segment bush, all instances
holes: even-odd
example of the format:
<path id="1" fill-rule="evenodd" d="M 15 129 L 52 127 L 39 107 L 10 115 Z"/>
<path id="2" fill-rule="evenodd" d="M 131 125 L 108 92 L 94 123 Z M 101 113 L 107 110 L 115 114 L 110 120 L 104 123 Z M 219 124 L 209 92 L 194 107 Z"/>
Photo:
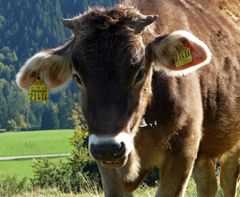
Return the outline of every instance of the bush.
<path id="1" fill-rule="evenodd" d="M 28 190 L 29 188 L 29 184 L 27 182 L 27 178 L 23 178 L 20 180 L 14 175 L 12 176 L 5 176 L 0 178 L 0 195 L 1 197 L 6 196 L 11 196 L 18 193 L 22 193 Z"/>
<path id="2" fill-rule="evenodd" d="M 68 182 L 66 180 L 69 169 L 69 167 L 67 163 L 59 161 L 61 162 L 58 163 L 52 162 L 46 159 L 42 160 L 35 160 L 34 163 L 33 167 L 34 169 L 34 177 L 35 178 L 31 179 L 33 186 L 37 188 L 38 187 L 44 188 L 47 187 L 58 187 L 64 189 L 62 190 L 67 190 L 65 189 L 60 186 L 64 184 L 67 188 L 66 182 Z"/>
<path id="3" fill-rule="evenodd" d="M 70 141 L 74 148 L 72 155 L 67 162 L 60 162 L 56 163 L 48 160 L 35 160 L 33 165 L 34 173 L 34 177 L 31 181 L 34 187 L 39 187 L 43 188 L 52 187 L 56 187 L 63 192 L 78 192 L 88 190 L 90 186 L 95 188 L 100 182 L 100 175 L 96 163 L 88 156 L 87 143 L 87 128 L 82 115 L 80 107 L 77 105 L 73 111 L 71 119 L 74 123 L 75 129 L 74 135 Z"/>

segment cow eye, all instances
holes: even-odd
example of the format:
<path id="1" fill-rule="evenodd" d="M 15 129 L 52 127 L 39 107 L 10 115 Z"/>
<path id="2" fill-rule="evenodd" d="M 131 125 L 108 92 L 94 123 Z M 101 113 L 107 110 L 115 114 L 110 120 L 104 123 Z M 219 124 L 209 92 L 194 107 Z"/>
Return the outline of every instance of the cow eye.
<path id="1" fill-rule="evenodd" d="M 78 85 L 83 86 L 83 83 L 79 76 L 77 74 L 73 74 L 73 79 Z"/>
<path id="2" fill-rule="evenodd" d="M 145 74 L 145 69 L 143 68 L 141 69 L 139 70 L 141 71 L 139 71 L 135 80 L 135 84 L 143 79 Z"/>

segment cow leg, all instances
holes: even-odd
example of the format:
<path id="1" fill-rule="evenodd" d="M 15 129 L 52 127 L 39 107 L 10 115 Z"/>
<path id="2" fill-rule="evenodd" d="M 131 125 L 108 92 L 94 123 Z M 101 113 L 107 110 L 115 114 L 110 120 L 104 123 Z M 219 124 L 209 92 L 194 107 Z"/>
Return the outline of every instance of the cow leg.
<path id="1" fill-rule="evenodd" d="M 240 166 L 239 161 L 240 153 L 240 149 L 237 151 L 234 150 L 229 153 L 228 153 L 221 158 L 221 169 L 220 180 L 220 184 L 222 188 L 224 193 L 224 197 L 235 197 L 236 195 L 237 184 L 239 176 L 239 170 Z"/>
<path id="2" fill-rule="evenodd" d="M 199 157 L 196 161 L 194 167 L 193 173 L 193 177 L 195 181 L 197 188 L 198 196 L 201 197 L 215 197 L 217 190 L 217 181 L 215 171 L 215 161 L 214 159 Z"/>
<path id="3" fill-rule="evenodd" d="M 131 192 L 129 191 L 134 191 L 136 188 L 137 190 L 137 188 L 143 180 L 148 172 L 150 171 L 148 170 L 144 170 L 146 171 L 140 171 L 139 173 L 139 177 L 132 182 L 128 182 L 124 181 L 123 184 L 124 190 L 128 191 Z"/>
<path id="4" fill-rule="evenodd" d="M 171 154 L 167 154 L 163 163 L 160 167 L 160 184 L 158 188 L 158 190 L 156 194 L 156 197 L 183 197 L 186 189 L 189 178 L 190 178 L 194 163 L 195 159 L 195 157 L 189 157 L 185 155 L 184 156 L 180 154 L 173 154 L 169 153 Z"/>
<path id="5" fill-rule="evenodd" d="M 107 169 L 100 166 L 102 165 L 98 165 L 99 170 L 101 175 L 102 185 L 103 183 L 104 196 L 107 197 L 133 197 L 132 193 L 130 192 L 126 192 L 124 191 L 122 186 L 121 179 L 117 173 L 118 172 L 114 169 Z"/>

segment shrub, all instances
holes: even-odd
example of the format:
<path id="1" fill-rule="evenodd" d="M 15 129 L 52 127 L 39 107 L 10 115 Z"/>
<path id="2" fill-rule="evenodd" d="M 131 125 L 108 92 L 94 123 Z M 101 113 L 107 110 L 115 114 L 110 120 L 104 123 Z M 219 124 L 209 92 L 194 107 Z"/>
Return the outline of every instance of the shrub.
<path id="1" fill-rule="evenodd" d="M 11 196 L 18 193 L 22 193 L 28 190 L 29 189 L 29 185 L 27 181 L 27 178 L 23 178 L 19 180 L 15 175 L 11 175 L 13 176 L 5 176 L 0 178 L 0 196 Z"/>
<path id="2" fill-rule="evenodd" d="M 73 121 L 75 128 L 74 136 L 70 139 L 70 143 L 74 146 L 74 151 L 73 149 L 72 155 L 66 163 L 61 161 L 57 163 L 47 160 L 35 160 L 33 167 L 34 171 L 34 177 L 31 181 L 34 187 L 39 187 L 43 188 L 50 187 L 55 187 L 59 188 L 62 192 L 77 192 L 89 189 L 89 186 L 93 186 L 99 185 L 100 181 L 100 177 L 96 163 L 88 156 L 87 145 L 87 129 L 86 124 L 84 121 L 80 107 L 76 105 L 75 109 L 73 111 L 71 119 Z"/>

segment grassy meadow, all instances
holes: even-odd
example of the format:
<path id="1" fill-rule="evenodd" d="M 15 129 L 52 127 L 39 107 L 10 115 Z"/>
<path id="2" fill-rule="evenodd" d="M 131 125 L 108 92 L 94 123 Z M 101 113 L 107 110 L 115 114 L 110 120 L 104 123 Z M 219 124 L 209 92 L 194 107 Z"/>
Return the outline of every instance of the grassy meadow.
<path id="1" fill-rule="evenodd" d="M 48 130 L 44 131 L 38 131 L 16 132 L 12 132 L 0 133 L 0 157 L 7 156 L 32 155 L 36 155 L 51 154 L 70 153 L 73 147 L 70 145 L 69 140 L 73 135 L 73 130 Z"/>
<path id="2" fill-rule="evenodd" d="M 45 131 L 39 131 L 17 132 L 12 132 L 0 133 L 0 157 L 9 156 L 34 155 L 54 154 L 71 153 L 73 148 L 70 143 L 70 139 L 73 135 L 74 130 L 47 130 Z M 0 161 L 0 176 L 7 175 L 15 175 L 19 178 L 26 177 L 32 177 L 33 173 L 32 169 L 33 161 L 32 159 L 25 159 L 21 160 Z M 49 158 L 49 160 L 54 161 L 63 160 L 67 158 L 62 157 L 60 158 Z"/>
<path id="3" fill-rule="evenodd" d="M 39 189 L 15 195 L 14 197 L 18 197 L 25 196 L 29 197 L 31 196 L 56 197 L 54 196 L 63 197 L 104 197 L 102 191 L 97 191 L 95 186 L 94 186 L 89 183 L 89 191 L 84 191 L 78 194 L 70 193 L 67 194 L 59 192 L 58 190 L 54 188 L 44 189 Z M 146 187 L 148 186 L 142 184 L 134 193 L 134 197 L 152 197 L 154 196 L 157 189 L 158 188 Z M 196 187 L 194 182 L 191 178 L 186 192 L 185 195 L 185 197 L 197 197 Z M 217 193 L 216 197 L 223 197 L 223 194 L 220 188 Z M 238 191 L 237 197 L 239 197 L 240 196 L 240 192 Z"/>
<path id="4" fill-rule="evenodd" d="M 20 179 L 24 177 L 31 178 L 34 176 L 32 167 L 33 163 L 33 159 L 23 159 L 25 160 L 20 160 L 4 161 L 0 161 L 0 176 L 4 176 L 9 175 L 11 176 L 16 175 L 18 179 Z M 64 157 L 60 157 L 58 158 L 48 158 L 48 160 L 55 162 L 61 160 L 63 161 L 67 159 Z"/>

